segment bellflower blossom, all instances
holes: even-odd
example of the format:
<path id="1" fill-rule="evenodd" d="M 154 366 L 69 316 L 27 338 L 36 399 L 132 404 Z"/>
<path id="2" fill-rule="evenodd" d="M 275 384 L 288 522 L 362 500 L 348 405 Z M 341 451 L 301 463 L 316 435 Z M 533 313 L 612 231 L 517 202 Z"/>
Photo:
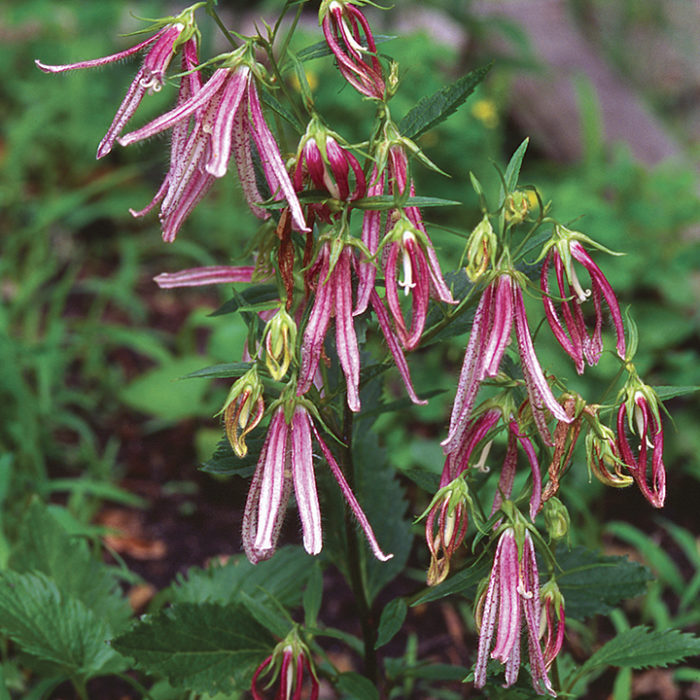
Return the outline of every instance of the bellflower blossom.
<path id="1" fill-rule="evenodd" d="M 557 239 L 545 257 L 541 273 L 541 285 L 544 308 L 550 327 L 561 346 L 573 359 L 578 373 L 583 374 L 585 361 L 590 366 L 597 365 L 603 349 L 602 336 L 603 315 L 602 304 L 603 298 L 609 309 L 617 337 L 616 349 L 621 359 L 625 359 L 626 346 L 623 321 L 616 295 L 607 279 L 577 238 L 582 236 L 557 225 L 555 232 Z M 595 320 L 592 332 L 588 331 L 581 305 L 592 295 Z M 559 296 L 563 299 L 558 302 L 559 311 L 553 299 L 549 281 L 549 263 L 553 261 Z M 572 261 L 578 262 L 587 272 L 591 281 L 591 289 L 583 290 Z"/>
<path id="2" fill-rule="evenodd" d="M 386 90 L 381 64 L 378 59 L 376 45 L 368 22 L 357 6 L 360 2 L 349 2 L 345 0 L 323 0 L 319 12 L 319 18 L 325 38 L 336 59 L 338 67 L 342 75 L 354 88 L 367 97 L 383 100 Z"/>
<path id="3" fill-rule="evenodd" d="M 626 399 L 619 407 L 617 418 L 617 445 L 621 460 L 630 472 L 645 498 L 656 508 L 664 507 L 666 491 L 666 475 L 663 460 L 664 435 L 657 400 L 652 390 L 645 385 L 641 385 L 641 389 L 630 390 Z M 626 424 L 628 424 L 631 433 L 637 435 L 640 445 L 636 451 L 630 446 L 627 435 Z"/>
<path id="4" fill-rule="evenodd" d="M 466 429 L 468 421 L 482 379 L 496 376 L 514 324 L 523 375 L 535 424 L 546 444 L 553 445 L 547 424 L 546 409 L 559 421 L 569 423 L 573 420 L 554 397 L 536 356 L 528 325 L 521 287 L 509 274 L 503 273 L 491 282 L 484 291 L 477 307 L 454 400 L 448 435 L 442 443 L 445 453 L 449 454 L 457 448 Z"/>
<path id="5" fill-rule="evenodd" d="M 137 109 L 146 92 L 159 92 L 165 81 L 165 74 L 174 55 L 180 46 L 187 46 L 190 52 L 196 52 L 196 40 L 194 36 L 197 31 L 193 16 L 195 9 L 205 3 L 197 3 L 184 11 L 178 16 L 159 21 L 156 26 L 162 26 L 155 34 L 144 41 L 123 51 L 101 58 L 62 65 L 47 65 L 36 59 L 35 64 L 45 73 L 57 73 L 72 70 L 97 67 L 119 61 L 150 47 L 126 94 L 97 150 L 97 159 L 102 158 L 110 152 L 116 139 Z"/>
<path id="6" fill-rule="evenodd" d="M 515 530 L 511 527 L 503 530 L 498 542 L 493 565 L 487 588 L 478 604 L 480 615 L 478 652 L 474 675 L 474 686 L 482 689 L 486 683 L 486 673 L 489 656 L 505 665 L 505 687 L 509 687 L 517 681 L 521 660 L 520 639 L 523 616 L 527 630 L 530 667 L 533 687 L 537 694 L 556 695 L 547 674 L 546 663 L 540 642 L 541 604 L 538 574 L 534 547 L 530 533 L 525 529 L 521 548 L 517 543 Z"/>
<path id="7" fill-rule="evenodd" d="M 275 700 L 301 700 L 306 676 L 310 687 L 309 700 L 317 700 L 319 693 L 319 684 L 315 669 L 311 660 L 311 654 L 306 644 L 301 640 L 295 626 L 286 638 L 277 645 L 273 651 L 258 667 L 253 675 L 251 682 L 251 692 L 254 700 L 263 700 L 268 695 L 260 690 L 259 685 L 262 677 L 268 676 L 265 691 L 278 681 L 277 691 L 274 696 Z"/>
<path id="8" fill-rule="evenodd" d="M 321 517 L 313 464 L 312 435 L 319 446 L 345 498 L 364 532 L 374 556 L 381 561 L 386 561 L 394 555 L 385 555 L 379 547 L 371 527 L 332 454 L 315 427 L 306 408 L 300 403 L 295 403 L 288 421 L 283 404 L 274 411 L 250 487 L 243 517 L 243 546 L 249 560 L 254 564 L 269 558 L 274 554 L 287 503 L 293 486 L 302 526 L 304 547 L 308 554 L 317 555 L 322 549 Z"/>
<path id="9" fill-rule="evenodd" d="M 180 224 L 207 191 L 214 179 L 226 174 L 230 157 L 233 152 L 243 190 L 250 209 L 258 218 L 267 219 L 271 213 L 258 205 L 267 198 L 260 193 L 255 176 L 251 138 L 258 152 L 266 182 L 274 199 L 286 199 L 294 223 L 299 230 L 308 231 L 302 210 L 275 140 L 265 121 L 254 78 L 259 67 L 251 56 L 252 47 L 245 45 L 229 55 L 201 88 L 170 111 L 158 117 L 143 127 L 119 138 L 118 142 L 124 146 L 149 138 L 167 129 L 174 129 L 194 117 L 194 126 L 184 142 L 180 139 L 173 143 L 174 152 L 167 178 L 167 188 L 162 187 L 149 207 L 162 200 L 160 219 L 164 222 L 164 240 L 173 241 Z"/>

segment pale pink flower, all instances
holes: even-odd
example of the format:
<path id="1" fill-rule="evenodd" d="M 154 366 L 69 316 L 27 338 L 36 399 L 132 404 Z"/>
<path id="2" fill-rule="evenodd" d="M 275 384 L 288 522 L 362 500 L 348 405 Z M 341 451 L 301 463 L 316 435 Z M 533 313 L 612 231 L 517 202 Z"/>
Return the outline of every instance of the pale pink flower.
<path id="1" fill-rule="evenodd" d="M 110 152 L 115 140 L 133 115 L 147 91 L 156 92 L 161 89 L 165 81 L 165 74 L 179 42 L 196 47 L 195 39 L 191 36 L 183 42 L 183 33 L 186 29 L 188 35 L 193 32 L 191 12 L 185 11 L 179 19 L 183 20 L 167 24 L 146 40 L 128 49 L 106 57 L 62 65 L 47 65 L 36 59 L 35 64 L 45 73 L 57 73 L 72 70 L 96 67 L 119 61 L 150 46 L 142 65 L 136 74 L 110 126 L 98 147 L 97 158 L 101 158 Z"/>
<path id="2" fill-rule="evenodd" d="M 556 696 L 547 674 L 546 665 L 540 641 L 541 604 L 538 573 L 534 547 L 530 533 L 525 529 L 520 553 L 514 529 L 510 527 L 504 529 L 499 539 L 487 588 L 477 606 L 480 613 L 480 624 L 478 652 L 474 675 L 474 685 L 478 688 L 485 687 L 489 656 L 505 665 L 505 687 L 509 687 L 517 681 L 521 660 L 520 637 L 524 618 L 527 633 L 530 667 L 533 687 L 536 693 Z"/>
<path id="3" fill-rule="evenodd" d="M 553 395 L 536 356 L 531 338 L 520 285 L 508 274 L 501 274 L 484 290 L 476 311 L 453 405 L 448 436 L 442 443 L 446 455 L 456 449 L 466 428 L 482 379 L 497 376 L 505 349 L 509 342 L 513 325 L 515 329 L 522 371 L 535 424 L 546 444 L 553 445 L 547 424 L 548 420 L 546 410 L 556 419 L 569 424 L 572 420 Z"/>
<path id="4" fill-rule="evenodd" d="M 255 268 L 251 266 L 208 266 L 202 267 L 185 269 L 175 273 L 162 273 L 156 276 L 154 280 L 160 288 L 169 288 L 201 286 L 212 284 L 223 284 L 228 283 L 251 282 Z"/>
<path id="5" fill-rule="evenodd" d="M 602 334 L 603 317 L 602 298 L 606 301 L 616 331 L 618 355 L 625 360 L 626 345 L 623 322 L 617 298 L 609 282 L 578 240 L 565 239 L 551 248 L 544 260 L 541 275 L 544 308 L 551 329 L 562 347 L 573 359 L 578 373 L 582 374 L 584 370 L 584 359 L 590 366 L 597 365 L 603 349 Z M 591 333 L 587 328 L 581 305 L 592 295 L 595 316 L 594 327 Z M 591 281 L 591 289 L 584 290 L 574 269 L 573 260 L 581 264 L 587 272 Z M 559 312 L 553 298 L 549 282 L 549 263 L 553 263 L 558 288 Z M 563 246 L 565 255 L 560 252 Z"/>
<path id="6" fill-rule="evenodd" d="M 368 22 L 356 5 L 362 3 L 353 3 L 346 0 L 325 0 L 321 6 L 319 15 L 324 35 L 328 44 L 336 59 L 340 72 L 353 87 L 367 97 L 383 100 L 386 90 L 382 68 L 377 55 L 376 45 Z"/>
<path id="7" fill-rule="evenodd" d="M 194 119 L 194 126 L 186 138 L 179 136 L 173 144 L 170 170 L 167 177 L 167 187 L 161 189 L 147 209 L 152 208 L 160 196 L 164 239 L 172 242 L 182 222 L 210 187 L 214 179 L 226 174 L 230 157 L 233 152 L 243 190 L 250 209 L 258 218 L 267 219 L 271 213 L 259 205 L 267 198 L 259 191 L 255 176 L 251 138 L 257 150 L 266 182 L 274 199 L 287 201 L 295 226 L 302 231 L 308 231 L 301 207 L 275 140 L 264 118 L 254 78 L 254 71 L 246 54 L 249 47 L 245 46 L 230 55 L 228 64 L 216 70 L 204 85 L 177 105 L 174 109 L 158 117 L 145 126 L 118 139 L 123 146 L 149 138 L 167 129 L 173 129 Z"/>
<path id="8" fill-rule="evenodd" d="M 311 555 L 319 554 L 322 547 L 321 517 L 313 464 L 312 435 L 319 446 L 345 498 L 358 521 L 376 558 L 384 562 L 394 555 L 385 555 L 379 547 L 371 527 L 332 454 L 316 429 L 305 407 L 297 403 L 288 424 L 284 406 L 278 407 L 273 415 L 250 487 L 243 518 L 243 546 L 249 560 L 253 563 L 270 558 L 274 553 L 289 497 L 293 486 L 302 526 L 304 548 Z"/>

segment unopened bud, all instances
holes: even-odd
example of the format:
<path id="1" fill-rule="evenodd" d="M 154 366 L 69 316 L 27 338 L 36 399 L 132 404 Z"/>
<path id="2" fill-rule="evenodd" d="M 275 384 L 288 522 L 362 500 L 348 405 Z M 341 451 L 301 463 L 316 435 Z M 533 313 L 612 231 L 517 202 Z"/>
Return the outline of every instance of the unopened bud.
<path id="1" fill-rule="evenodd" d="M 467 258 L 466 273 L 470 280 L 474 282 L 486 271 L 490 262 L 493 258 L 496 252 L 497 246 L 497 239 L 490 221 L 486 214 L 470 235 L 467 244 Z"/>
<path id="2" fill-rule="evenodd" d="M 545 527 L 551 540 L 556 541 L 560 540 L 567 536 L 570 525 L 570 518 L 568 510 L 564 504 L 556 497 L 553 497 L 545 503 L 543 508 Z"/>
<path id="3" fill-rule="evenodd" d="M 525 219 L 530 208 L 530 201 L 527 193 L 522 191 L 515 191 L 506 197 L 505 208 L 505 218 L 507 223 L 516 225 L 522 223 Z"/>
<path id="4" fill-rule="evenodd" d="M 254 366 L 232 386 L 223 408 L 225 432 L 231 446 L 236 455 L 241 458 L 247 454 L 247 446 L 244 439 L 260 422 L 264 413 L 263 386 L 258 377 Z"/>
<path id="5" fill-rule="evenodd" d="M 280 381 L 288 370 L 296 340 L 297 327 L 293 319 L 282 307 L 267 324 L 264 335 L 265 359 L 266 366 L 272 378 L 276 381 Z"/>

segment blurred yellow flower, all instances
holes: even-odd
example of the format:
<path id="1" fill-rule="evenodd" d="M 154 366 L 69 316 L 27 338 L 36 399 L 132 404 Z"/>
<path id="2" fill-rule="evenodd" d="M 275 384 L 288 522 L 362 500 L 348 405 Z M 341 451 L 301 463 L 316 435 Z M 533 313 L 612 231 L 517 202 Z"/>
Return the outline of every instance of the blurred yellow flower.
<path id="1" fill-rule="evenodd" d="M 476 101 L 472 107 L 472 115 L 483 123 L 488 128 L 492 129 L 497 127 L 499 122 L 498 115 L 494 101 L 487 99 L 481 99 Z"/>

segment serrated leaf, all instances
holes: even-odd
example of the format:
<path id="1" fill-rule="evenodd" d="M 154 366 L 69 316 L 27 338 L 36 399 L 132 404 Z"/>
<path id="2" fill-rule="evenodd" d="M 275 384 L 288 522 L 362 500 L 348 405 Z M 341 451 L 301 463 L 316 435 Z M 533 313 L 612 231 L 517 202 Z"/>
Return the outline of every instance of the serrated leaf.
<path id="1" fill-rule="evenodd" d="M 565 600 L 567 617 L 583 620 L 595 614 L 608 613 L 622 600 L 634 597 L 643 593 L 652 577 L 648 569 L 642 565 L 620 556 L 605 556 L 583 547 L 576 547 L 570 550 L 561 548 L 557 551 L 556 560 L 562 571 L 556 574 L 556 579 Z"/>
<path id="2" fill-rule="evenodd" d="M 349 700 L 379 700 L 379 694 L 373 683 L 366 677 L 354 672 L 347 672 L 339 674 L 336 686 L 343 694 L 343 697 Z"/>
<path id="3" fill-rule="evenodd" d="M 588 659 L 580 670 L 580 675 L 596 668 L 611 666 L 632 668 L 663 667 L 676 663 L 690 656 L 700 655 L 700 637 L 673 629 L 661 630 L 651 630 L 643 625 L 622 632 L 599 649 Z"/>
<path id="4" fill-rule="evenodd" d="M 250 369 L 254 363 L 251 362 L 234 362 L 214 365 L 196 370 L 180 377 L 180 379 L 203 378 L 211 379 L 214 378 L 226 378 L 239 377 Z"/>
<path id="5" fill-rule="evenodd" d="M 152 616 L 146 616 L 133 629 L 114 640 L 113 645 L 117 651 L 134 659 L 137 667 L 149 673 L 165 676 L 174 687 L 201 693 L 231 692 L 248 688 L 254 670 L 270 651 L 274 643 L 272 637 L 242 606 L 232 605 L 225 606 L 211 603 L 178 603 Z"/>
<path id="6" fill-rule="evenodd" d="M 284 607 L 294 607 L 300 602 L 301 590 L 311 573 L 309 557 L 300 547 L 284 547 L 279 549 L 271 559 L 253 565 L 242 555 L 233 556 L 225 565 L 214 564 L 205 569 L 194 567 L 190 568 L 185 576 L 178 575 L 171 591 L 172 600 L 176 603 L 219 603 L 224 605 L 235 602 L 240 591 L 251 597 L 264 602 L 270 596 L 274 598 Z"/>
<path id="7" fill-rule="evenodd" d="M 43 573 L 54 582 L 61 595 L 79 600 L 100 618 L 104 619 L 115 632 L 120 631 L 126 624 L 130 616 L 130 609 L 120 592 L 117 578 L 109 568 L 91 554 L 85 542 L 68 534 L 43 503 L 36 499 L 30 505 L 22 522 L 19 536 L 9 560 L 10 567 L 19 573 Z"/>
<path id="8" fill-rule="evenodd" d="M 689 395 L 700 391 L 700 386 L 652 386 L 661 401 L 666 401 L 676 397 Z"/>
<path id="9" fill-rule="evenodd" d="M 388 603 L 382 611 L 379 622 L 377 634 L 377 638 L 374 649 L 378 649 L 386 644 L 398 633 L 402 626 L 407 614 L 407 605 L 403 598 L 396 598 Z"/>
<path id="10" fill-rule="evenodd" d="M 267 604 L 253 597 L 240 590 L 236 598 L 236 602 L 241 602 L 256 621 L 274 635 L 280 638 L 284 638 L 289 632 L 293 624 L 289 618 L 282 614 L 278 606 L 274 604 L 274 599 L 268 598 Z"/>
<path id="11" fill-rule="evenodd" d="M 414 139 L 448 118 L 452 114 L 463 104 L 479 83 L 483 81 L 492 66 L 489 65 L 475 69 L 453 83 L 442 88 L 432 95 L 422 98 L 403 118 L 399 124 L 399 131 L 408 138 Z"/>
<path id="12" fill-rule="evenodd" d="M 0 573 L 0 630 L 17 644 L 23 653 L 31 657 L 43 667 L 52 667 L 66 676 L 91 677 L 107 670 L 119 670 L 120 664 L 118 657 L 106 642 L 112 637 L 112 631 L 107 622 L 101 619 L 81 601 L 60 591 L 56 584 L 43 573 L 19 573 L 8 570 Z"/>

